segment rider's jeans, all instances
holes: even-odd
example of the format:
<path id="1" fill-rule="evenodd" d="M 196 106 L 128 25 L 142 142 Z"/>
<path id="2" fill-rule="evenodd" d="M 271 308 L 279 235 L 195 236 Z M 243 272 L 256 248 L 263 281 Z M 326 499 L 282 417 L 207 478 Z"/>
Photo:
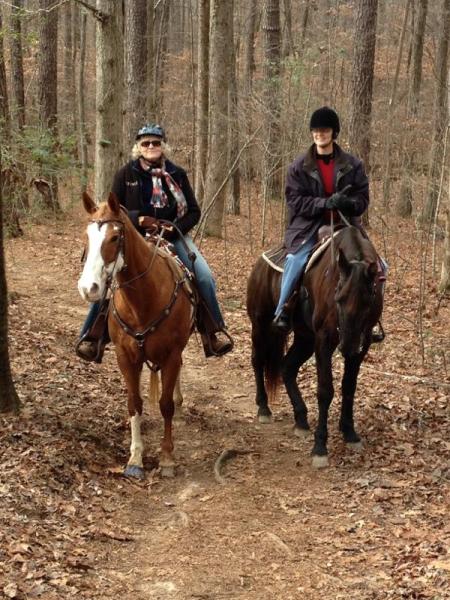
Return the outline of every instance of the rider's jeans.
<path id="1" fill-rule="evenodd" d="M 287 254 L 285 262 L 281 285 L 280 295 L 277 307 L 275 311 L 275 316 L 278 316 L 282 311 L 285 304 L 288 300 L 294 290 L 305 267 L 309 256 L 312 249 L 315 244 L 314 238 L 306 241 L 295 254 Z"/>

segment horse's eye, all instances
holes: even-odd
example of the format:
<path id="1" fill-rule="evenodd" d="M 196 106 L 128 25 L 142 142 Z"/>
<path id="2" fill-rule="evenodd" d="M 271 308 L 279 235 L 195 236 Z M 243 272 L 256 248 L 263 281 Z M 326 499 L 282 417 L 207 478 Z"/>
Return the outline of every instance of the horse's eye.
<path id="1" fill-rule="evenodd" d="M 117 235 L 115 235 L 111 237 L 111 240 L 110 238 L 111 243 L 115 243 L 119 240 L 119 236 Z"/>

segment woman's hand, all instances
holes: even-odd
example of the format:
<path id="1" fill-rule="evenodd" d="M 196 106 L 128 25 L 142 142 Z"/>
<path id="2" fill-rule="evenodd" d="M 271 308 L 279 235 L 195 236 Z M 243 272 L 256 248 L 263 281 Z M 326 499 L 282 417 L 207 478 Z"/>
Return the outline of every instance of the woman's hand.
<path id="1" fill-rule="evenodd" d="M 139 226 L 145 229 L 155 230 L 159 229 L 160 225 L 159 221 L 155 218 L 150 216 L 140 216 L 138 219 Z"/>

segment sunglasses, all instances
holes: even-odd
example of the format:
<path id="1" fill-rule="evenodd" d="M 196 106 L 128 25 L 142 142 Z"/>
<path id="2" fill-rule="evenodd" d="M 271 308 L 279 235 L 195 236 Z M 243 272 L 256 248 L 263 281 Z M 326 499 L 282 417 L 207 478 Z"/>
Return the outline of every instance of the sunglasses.
<path id="1" fill-rule="evenodd" d="M 141 142 L 141 146 L 146 148 L 151 146 L 156 147 L 160 147 L 162 142 L 160 141 L 162 140 L 152 140 L 148 141 L 149 140 Z"/>

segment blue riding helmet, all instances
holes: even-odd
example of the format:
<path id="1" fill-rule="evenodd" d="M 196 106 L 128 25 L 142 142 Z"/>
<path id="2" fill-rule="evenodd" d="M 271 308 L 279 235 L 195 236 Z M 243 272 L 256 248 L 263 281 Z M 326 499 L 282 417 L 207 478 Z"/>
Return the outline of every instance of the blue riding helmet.
<path id="1" fill-rule="evenodd" d="M 151 124 L 146 124 L 141 127 L 138 131 L 136 135 L 136 141 L 145 136 L 154 136 L 162 138 L 163 141 L 166 141 L 166 137 L 164 129 L 160 125 L 149 123 Z"/>

